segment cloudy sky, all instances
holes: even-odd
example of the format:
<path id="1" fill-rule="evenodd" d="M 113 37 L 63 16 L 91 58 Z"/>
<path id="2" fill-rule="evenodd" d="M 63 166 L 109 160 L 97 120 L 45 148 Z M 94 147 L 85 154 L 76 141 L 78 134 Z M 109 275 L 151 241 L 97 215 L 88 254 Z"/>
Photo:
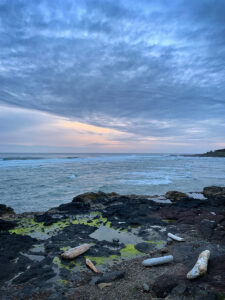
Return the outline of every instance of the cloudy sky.
<path id="1" fill-rule="evenodd" d="M 219 0 L 119 0 L 57 0 L 0 0 L 0 152 L 27 152 L 31 151 L 70 152 L 198 152 L 225 147 L 225 0 Z"/>

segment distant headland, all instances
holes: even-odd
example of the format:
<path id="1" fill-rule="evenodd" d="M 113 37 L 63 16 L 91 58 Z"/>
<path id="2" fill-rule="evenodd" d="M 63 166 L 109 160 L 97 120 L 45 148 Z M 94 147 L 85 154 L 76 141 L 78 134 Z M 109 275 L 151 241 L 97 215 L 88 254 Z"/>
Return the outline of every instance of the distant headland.
<path id="1" fill-rule="evenodd" d="M 200 157 L 225 157 L 225 149 L 221 149 L 217 150 L 211 151 L 201 154 L 186 155 L 184 156 Z"/>
<path id="2" fill-rule="evenodd" d="M 210 151 L 203 154 L 201 154 L 198 156 L 205 157 L 225 157 L 225 149 L 218 149 L 220 150 Z"/>

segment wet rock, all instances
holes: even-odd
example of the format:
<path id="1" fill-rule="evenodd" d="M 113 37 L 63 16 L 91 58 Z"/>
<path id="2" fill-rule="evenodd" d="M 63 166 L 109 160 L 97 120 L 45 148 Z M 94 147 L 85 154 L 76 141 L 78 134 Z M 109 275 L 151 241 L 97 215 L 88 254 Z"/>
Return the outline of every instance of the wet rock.
<path id="1" fill-rule="evenodd" d="M 153 290 L 157 297 L 166 297 L 171 291 L 174 287 L 178 285 L 178 280 L 175 276 L 169 275 L 165 275 L 165 274 L 156 278 L 152 286 L 152 290 Z"/>
<path id="2" fill-rule="evenodd" d="M 0 273 L 0 283 L 3 283 L 11 278 L 15 276 L 19 273 L 24 271 L 27 267 L 31 261 L 26 257 L 20 254 L 20 252 L 24 252 L 31 248 L 36 241 L 37 240 L 27 236 L 23 236 L 15 234 L 10 234 L 7 232 L 1 232 L 0 235 L 0 262 L 1 270 L 5 270 Z"/>
<path id="3" fill-rule="evenodd" d="M 104 283 L 108 283 L 116 280 L 121 279 L 125 276 L 125 271 L 112 271 L 114 272 L 109 272 L 104 274 L 103 276 L 98 278 L 95 283 L 95 284 Z"/>
<path id="4" fill-rule="evenodd" d="M 113 240 L 113 243 L 119 243 L 119 239 L 117 238 L 113 238 L 112 242 Z"/>
<path id="5" fill-rule="evenodd" d="M 57 218 L 52 216 L 47 213 L 46 213 L 39 215 L 35 215 L 34 218 L 35 221 L 38 222 L 43 222 L 45 226 L 49 226 L 60 220 L 60 218 Z"/>
<path id="6" fill-rule="evenodd" d="M 118 200 L 119 197 L 122 197 L 119 194 L 115 193 L 105 193 L 100 191 L 96 193 L 92 192 L 88 192 L 77 196 L 73 198 L 72 202 L 76 203 L 79 202 L 92 206 L 96 204 L 100 204 L 103 205 L 108 204 L 117 200 Z"/>
<path id="7" fill-rule="evenodd" d="M 217 196 L 224 196 L 225 194 L 225 187 L 213 186 L 208 186 L 210 187 L 205 187 L 203 190 L 203 195 L 207 198 L 211 198 Z"/>
<path id="8" fill-rule="evenodd" d="M 211 204 L 212 205 L 217 206 L 224 205 L 225 203 L 225 187 L 211 186 L 209 187 L 205 187 L 203 190 L 203 195 L 207 198 L 208 198 Z"/>
<path id="9" fill-rule="evenodd" d="M 3 204 L 0 204 L 0 216 L 7 214 L 15 214 L 14 210 L 10 207 L 7 206 Z"/>
<path id="10" fill-rule="evenodd" d="M 45 265 L 45 266 L 39 263 L 35 263 L 37 264 L 32 264 L 31 267 L 24 272 L 12 281 L 14 282 L 12 283 L 19 284 L 27 282 L 32 279 L 35 278 L 35 281 L 33 281 L 34 284 L 44 282 L 48 280 L 56 275 L 55 273 L 50 266 Z"/>
<path id="11" fill-rule="evenodd" d="M 16 222 L 12 221 L 8 221 L 0 219 L 0 230 L 8 230 L 14 228 L 17 224 Z"/>
<path id="12" fill-rule="evenodd" d="M 181 200 L 182 198 L 186 198 L 188 197 L 187 194 L 177 191 L 168 191 L 165 195 L 165 197 L 173 202 L 175 202 Z"/>
<path id="13" fill-rule="evenodd" d="M 156 249 L 156 245 L 155 244 L 142 242 L 143 243 L 139 243 L 135 245 L 135 248 L 139 251 L 147 254 L 148 253 L 151 251 Z"/>
<path id="14" fill-rule="evenodd" d="M 58 210 L 61 211 L 71 214 L 76 214 L 85 213 L 89 212 L 90 208 L 90 205 L 88 203 L 76 202 L 70 202 L 72 203 L 63 204 L 58 207 Z"/>

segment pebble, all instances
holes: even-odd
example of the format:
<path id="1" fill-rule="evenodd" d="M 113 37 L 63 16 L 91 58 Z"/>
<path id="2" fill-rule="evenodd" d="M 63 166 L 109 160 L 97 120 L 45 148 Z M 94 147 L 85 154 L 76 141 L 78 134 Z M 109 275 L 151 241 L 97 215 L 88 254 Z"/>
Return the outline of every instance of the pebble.
<path id="1" fill-rule="evenodd" d="M 164 253 L 168 253 L 169 252 L 168 248 L 165 247 L 163 248 L 159 251 L 163 254 Z"/>
<path id="2" fill-rule="evenodd" d="M 146 283 L 144 283 L 143 286 L 143 291 L 147 293 L 150 291 L 150 288 L 148 284 Z"/>

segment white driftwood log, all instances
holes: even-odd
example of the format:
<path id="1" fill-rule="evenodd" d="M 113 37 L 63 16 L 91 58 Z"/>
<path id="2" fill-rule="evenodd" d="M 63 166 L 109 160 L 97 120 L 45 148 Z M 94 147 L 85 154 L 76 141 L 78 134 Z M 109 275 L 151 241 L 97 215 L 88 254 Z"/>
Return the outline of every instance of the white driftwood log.
<path id="1" fill-rule="evenodd" d="M 71 248 L 67 250 L 63 253 L 61 254 L 61 258 L 66 259 L 72 259 L 82 254 L 88 250 L 91 246 L 90 244 L 84 244 L 77 247 L 73 248 Z"/>
<path id="2" fill-rule="evenodd" d="M 187 273 L 187 278 L 190 279 L 194 279 L 206 273 L 207 271 L 208 262 L 210 255 L 210 251 L 208 250 L 204 250 L 206 251 L 201 252 L 196 263 L 192 269 Z"/>
<path id="3" fill-rule="evenodd" d="M 176 241 L 180 241 L 178 242 L 184 241 L 184 239 L 175 235 L 171 233 L 168 233 L 168 237 Z"/>
<path id="4" fill-rule="evenodd" d="M 167 255 L 169 256 L 164 256 L 156 258 L 152 258 L 144 260 L 142 263 L 144 266 L 151 266 L 163 264 L 168 263 L 173 261 L 173 256 L 171 255 Z"/>
<path id="5" fill-rule="evenodd" d="M 91 261 L 92 260 L 86 259 L 86 264 L 93 272 L 98 273 L 98 270 L 97 269 Z"/>

